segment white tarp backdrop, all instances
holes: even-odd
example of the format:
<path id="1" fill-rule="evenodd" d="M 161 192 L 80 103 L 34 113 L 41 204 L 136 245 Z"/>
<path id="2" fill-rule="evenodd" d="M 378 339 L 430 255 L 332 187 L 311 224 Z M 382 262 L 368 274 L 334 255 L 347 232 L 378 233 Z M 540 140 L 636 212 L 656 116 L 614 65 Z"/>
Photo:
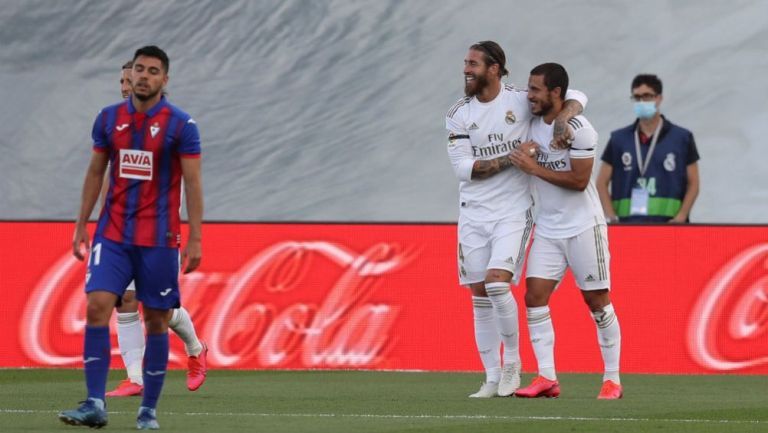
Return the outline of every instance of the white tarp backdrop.
<path id="1" fill-rule="evenodd" d="M 506 49 L 511 82 L 524 87 L 531 66 L 547 61 L 561 62 L 570 72 L 572 87 L 586 92 L 591 99 L 586 114 L 600 133 L 600 152 L 611 131 L 633 121 L 629 84 L 636 72 L 658 73 L 665 84 L 663 111 L 671 120 L 694 131 L 700 153 L 701 193 L 691 216 L 694 222 L 768 223 L 768 177 L 763 150 L 768 131 L 768 1 L 484 1 L 295 0 L 235 1 L 91 1 L 1 0 L 0 13 L 0 219 L 70 219 L 76 215 L 83 175 L 90 155 L 90 129 L 98 109 L 119 100 L 118 69 L 141 45 L 157 44 L 167 51 L 171 59 L 169 91 L 171 100 L 196 118 L 203 138 L 206 220 L 378 221 L 456 221 L 457 185 L 445 152 L 444 113 L 463 94 L 462 62 L 468 46 L 484 38 L 498 41 Z"/>

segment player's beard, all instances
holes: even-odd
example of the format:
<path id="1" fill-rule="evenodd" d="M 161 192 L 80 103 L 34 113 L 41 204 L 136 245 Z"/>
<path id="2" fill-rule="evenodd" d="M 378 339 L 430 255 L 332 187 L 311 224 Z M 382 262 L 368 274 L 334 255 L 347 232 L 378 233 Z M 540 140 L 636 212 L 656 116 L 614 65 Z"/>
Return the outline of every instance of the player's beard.
<path id="1" fill-rule="evenodd" d="M 533 115 L 540 116 L 545 116 L 551 112 L 553 108 L 553 105 L 551 101 L 539 101 L 539 108 L 535 110 L 534 106 L 531 107 L 531 111 Z"/>
<path id="2" fill-rule="evenodd" d="M 139 92 L 137 92 L 136 85 L 134 85 L 132 94 L 140 101 L 145 102 L 154 98 L 163 90 L 161 86 L 153 90 L 148 83 L 142 83 L 142 86 L 145 86 L 147 90 L 147 94 L 142 94 Z"/>
<path id="3" fill-rule="evenodd" d="M 143 102 L 145 102 L 154 98 L 160 93 L 162 89 L 159 89 L 155 91 L 147 94 L 141 94 L 134 92 L 133 95 L 139 100 Z"/>
<path id="4" fill-rule="evenodd" d="M 489 82 L 485 75 L 470 75 L 473 79 L 471 82 L 467 82 L 465 77 L 465 96 L 470 97 L 476 96 L 476 95 L 481 93 L 489 84 Z"/>

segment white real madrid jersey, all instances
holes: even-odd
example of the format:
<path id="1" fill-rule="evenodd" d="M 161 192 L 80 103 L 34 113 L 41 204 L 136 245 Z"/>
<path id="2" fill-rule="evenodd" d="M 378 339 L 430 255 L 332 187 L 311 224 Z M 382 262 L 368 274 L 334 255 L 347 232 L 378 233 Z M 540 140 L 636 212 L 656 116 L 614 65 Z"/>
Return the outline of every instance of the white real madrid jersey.
<path id="1" fill-rule="evenodd" d="M 515 167 L 511 167 L 486 179 L 471 179 L 474 162 L 478 160 L 490 160 L 508 154 L 527 137 L 531 118 L 530 107 L 527 97 L 527 92 L 502 83 L 501 91 L 494 100 L 487 103 L 479 102 L 476 97 L 466 97 L 461 99 L 451 107 L 446 116 L 446 127 L 449 135 L 447 150 L 455 173 L 459 180 L 459 191 L 460 211 L 463 217 L 478 221 L 493 221 L 509 215 L 519 214 L 523 219 L 525 211 L 532 205 L 529 176 Z M 569 90 L 566 95 L 567 99 L 577 99 L 585 108 L 587 101 L 586 96 L 582 92 Z"/>
<path id="2" fill-rule="evenodd" d="M 537 205 L 536 234 L 547 238 L 560 239 L 575 236 L 596 225 L 605 224 L 603 212 L 597 191 L 592 179 L 583 192 L 558 186 L 534 176 L 532 183 Z M 555 171 L 571 171 L 571 159 L 594 158 L 599 135 L 586 118 L 580 115 L 568 121 L 575 135 L 571 148 L 566 150 L 552 149 L 550 146 L 553 135 L 553 124 L 546 124 L 541 117 L 534 117 L 531 122 L 530 139 L 539 144 L 538 164 L 547 169 Z"/>

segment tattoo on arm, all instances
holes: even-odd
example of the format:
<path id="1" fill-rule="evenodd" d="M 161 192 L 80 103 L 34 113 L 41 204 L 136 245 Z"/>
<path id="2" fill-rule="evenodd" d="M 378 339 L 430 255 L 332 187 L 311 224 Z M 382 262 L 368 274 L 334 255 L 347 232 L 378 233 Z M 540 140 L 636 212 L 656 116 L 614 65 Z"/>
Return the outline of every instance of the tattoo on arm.
<path id="1" fill-rule="evenodd" d="M 563 135 L 564 133 L 565 135 L 566 127 L 567 122 L 562 122 L 556 121 L 555 123 L 554 121 L 553 135 L 554 137 L 558 137 Z"/>
<path id="2" fill-rule="evenodd" d="M 563 108 L 559 116 L 565 116 L 566 121 L 582 113 L 583 109 L 582 104 L 575 100 L 566 100 L 564 103 Z"/>
<path id="3" fill-rule="evenodd" d="M 512 162 L 507 154 L 506 155 L 490 160 L 479 160 L 474 163 L 472 174 L 472 179 L 484 179 L 492 176 L 512 166 Z"/>
<path id="4" fill-rule="evenodd" d="M 553 132 L 553 144 L 555 148 L 566 148 L 570 147 L 570 142 L 573 138 L 573 133 L 568 130 L 567 122 L 574 117 L 580 114 L 583 110 L 583 108 L 579 102 L 575 100 L 567 100 L 563 106 L 563 108 L 554 121 Z"/>

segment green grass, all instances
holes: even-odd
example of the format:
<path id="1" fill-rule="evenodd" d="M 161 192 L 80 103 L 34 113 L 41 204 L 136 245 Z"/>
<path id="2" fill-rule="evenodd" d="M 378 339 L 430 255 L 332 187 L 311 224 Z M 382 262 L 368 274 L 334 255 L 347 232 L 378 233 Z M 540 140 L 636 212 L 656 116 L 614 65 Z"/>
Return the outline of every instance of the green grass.
<path id="1" fill-rule="evenodd" d="M 533 399 L 499 398 L 484 400 L 467 399 L 467 395 L 478 388 L 483 375 L 475 373 L 419 373 L 332 371 L 238 371 L 219 370 L 209 372 L 208 382 L 195 393 L 186 391 L 183 371 L 172 371 L 167 379 L 158 413 L 161 430 L 168 432 L 396 432 L 502 432 L 507 433 L 532 432 L 768 432 L 768 376 L 696 376 L 624 375 L 625 398 L 618 401 L 599 401 L 595 399 L 600 383 L 600 375 L 560 374 L 562 393 L 560 399 Z M 58 432 L 87 430 L 62 424 L 55 417 L 58 411 L 75 407 L 85 394 L 81 370 L 0 370 L 0 432 Z M 108 400 L 109 420 L 108 431 L 134 431 L 139 397 Z M 108 386 L 113 387 L 121 377 L 122 371 L 113 371 Z M 532 375 L 523 375 L 526 385 Z"/>

